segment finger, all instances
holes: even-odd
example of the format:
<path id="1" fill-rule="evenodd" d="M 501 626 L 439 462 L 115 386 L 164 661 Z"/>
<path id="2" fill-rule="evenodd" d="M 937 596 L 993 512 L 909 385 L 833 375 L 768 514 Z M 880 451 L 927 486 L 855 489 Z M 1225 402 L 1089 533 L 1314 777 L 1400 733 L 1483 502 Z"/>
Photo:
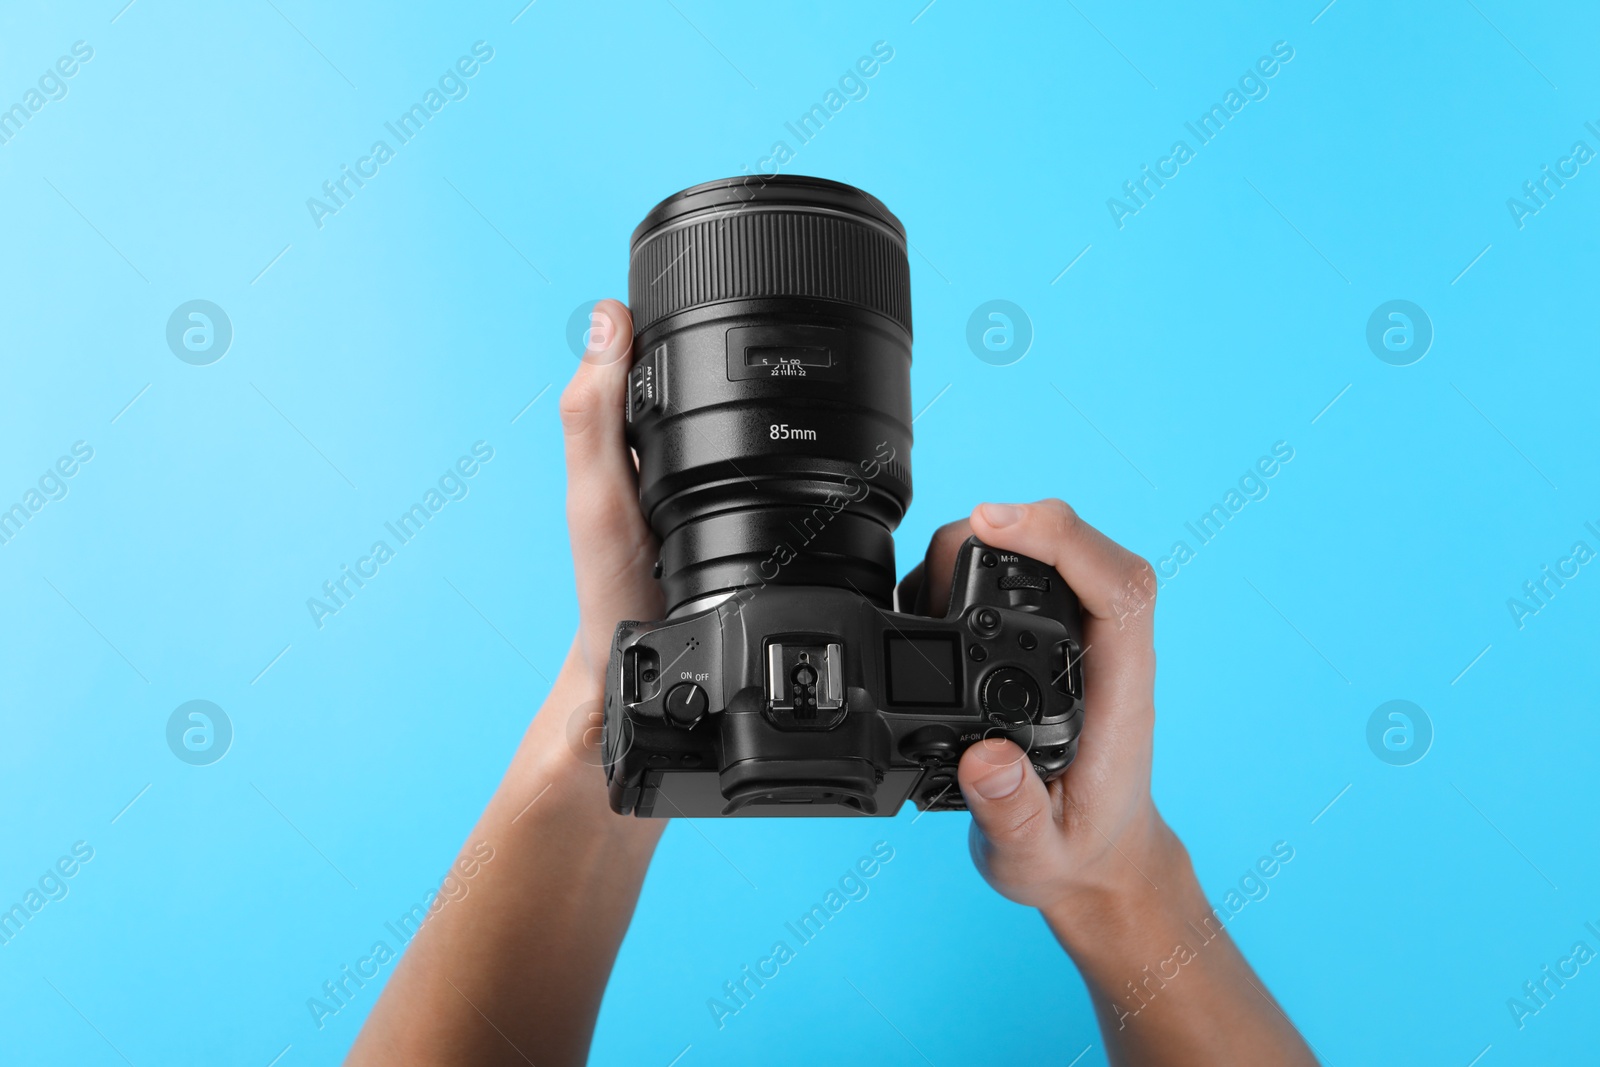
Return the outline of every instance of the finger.
<path id="1" fill-rule="evenodd" d="M 893 603 L 895 610 L 906 614 L 916 614 L 923 591 L 925 567 L 924 562 L 919 562 L 896 586 Z"/>
<path id="2" fill-rule="evenodd" d="M 956 557 L 961 546 L 972 531 L 968 521 L 963 519 L 940 526 L 932 536 L 921 569 L 922 581 L 914 607 L 910 609 L 913 613 L 938 618 L 944 617 L 948 610 Z"/>
<path id="3" fill-rule="evenodd" d="M 586 650 L 591 659 L 603 655 L 617 621 L 659 617 L 659 593 L 649 579 L 655 544 L 638 506 L 636 470 L 624 435 L 624 408 L 632 342 L 632 325 L 627 309 L 613 299 L 596 304 L 588 349 L 563 394 L 559 408 L 564 431 L 568 483 L 567 511 L 580 611 L 584 621 Z"/>
<path id="4" fill-rule="evenodd" d="M 1023 750 L 1006 739 L 991 739 L 969 746 L 958 765 L 958 781 L 980 838 L 974 841 L 974 859 L 986 875 L 1010 882 L 1014 872 L 1036 871 L 1045 867 L 1045 850 L 1050 847 L 1056 825 L 1049 792 L 1031 766 Z"/>

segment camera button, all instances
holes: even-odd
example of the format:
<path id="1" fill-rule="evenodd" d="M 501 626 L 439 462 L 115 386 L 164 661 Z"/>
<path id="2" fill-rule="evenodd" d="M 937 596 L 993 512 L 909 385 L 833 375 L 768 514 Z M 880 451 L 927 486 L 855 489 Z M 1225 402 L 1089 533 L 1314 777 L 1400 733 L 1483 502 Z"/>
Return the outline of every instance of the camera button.
<path id="1" fill-rule="evenodd" d="M 991 672 L 984 681 L 980 694 L 982 709 L 991 722 L 1007 726 L 1019 726 L 1038 718 L 1041 706 L 1041 696 L 1037 685 L 1027 673 L 1017 668 L 1003 667 Z"/>
<path id="2" fill-rule="evenodd" d="M 706 713 L 709 701 L 705 690 L 693 683 L 687 682 L 678 685 L 667 693 L 664 703 L 664 707 L 667 717 L 673 724 L 686 728 L 694 726 Z"/>
<path id="3" fill-rule="evenodd" d="M 1037 638 L 1035 634 L 1030 631 L 1022 631 L 1018 637 L 1018 644 L 1022 649 L 1031 651 L 1037 647 Z"/>
<path id="4" fill-rule="evenodd" d="M 978 636 L 987 638 L 995 636 L 1000 631 L 1002 620 L 1000 613 L 993 608 L 985 607 L 973 612 L 968 618 L 969 626 Z"/>
<path id="5" fill-rule="evenodd" d="M 994 699 L 998 708 L 1004 712 L 1018 714 L 1027 712 L 1034 702 L 1032 694 L 1024 683 L 1014 680 L 1006 680 L 996 687 Z"/>

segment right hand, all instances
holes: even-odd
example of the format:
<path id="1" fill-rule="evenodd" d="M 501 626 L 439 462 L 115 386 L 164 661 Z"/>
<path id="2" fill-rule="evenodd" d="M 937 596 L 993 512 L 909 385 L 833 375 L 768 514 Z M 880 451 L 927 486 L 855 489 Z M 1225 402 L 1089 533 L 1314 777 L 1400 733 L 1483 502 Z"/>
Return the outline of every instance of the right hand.
<path id="1" fill-rule="evenodd" d="M 975 744 L 964 753 L 957 776 L 972 817 L 970 848 L 977 867 L 989 884 L 1008 899 L 1052 913 L 1071 912 L 1108 894 L 1120 897 L 1154 878 L 1173 846 L 1181 848 L 1156 811 L 1150 792 L 1155 658 L 1153 639 L 1155 573 L 1149 564 L 1082 521 L 1068 505 L 1056 499 L 1025 505 L 980 504 L 968 520 L 943 527 L 934 536 L 924 568 L 928 596 L 921 602 L 937 611 L 947 600 L 956 550 L 970 533 L 996 549 L 1016 552 L 1053 565 L 1079 597 L 1083 614 L 1084 723 L 1075 760 L 1063 776 L 1046 786 L 1018 745 L 1000 738 Z"/>

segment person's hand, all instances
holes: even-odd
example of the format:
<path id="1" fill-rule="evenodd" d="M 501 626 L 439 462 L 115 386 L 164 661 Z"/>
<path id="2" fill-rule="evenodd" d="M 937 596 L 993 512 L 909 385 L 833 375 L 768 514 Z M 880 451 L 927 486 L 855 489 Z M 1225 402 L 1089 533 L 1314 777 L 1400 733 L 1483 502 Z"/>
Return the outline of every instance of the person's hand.
<path id="1" fill-rule="evenodd" d="M 1151 566 L 1085 523 L 1059 499 L 1027 505 L 980 504 L 968 519 L 937 531 L 920 575 L 914 572 L 901 590 L 919 593 L 914 611 L 941 613 L 947 603 L 955 553 L 969 532 L 994 548 L 1020 553 L 1053 565 L 1080 599 L 1083 625 L 1084 719 L 1076 758 L 1064 775 L 1046 787 L 1020 748 L 1005 740 L 983 741 L 968 748 L 959 764 L 958 780 L 971 813 L 970 848 L 977 867 L 992 887 L 1013 901 L 1035 907 L 1079 968 L 1098 1015 L 1110 1062 L 1155 1067 L 1256 1063 L 1314 1067 L 1316 1060 L 1284 1011 L 1270 996 L 1211 909 L 1182 844 L 1157 813 L 1150 791 L 1154 713 L 1153 611 L 1156 580 Z"/>
<path id="2" fill-rule="evenodd" d="M 586 823 L 654 843 L 666 820 L 623 819 L 611 813 L 606 799 L 600 744 L 605 673 L 612 636 L 619 621 L 659 619 L 664 613 L 660 590 L 652 574 L 658 545 L 638 506 L 636 466 L 624 435 L 624 407 L 633 340 L 631 316 L 621 302 L 600 300 L 592 312 L 587 348 L 560 400 L 560 416 L 564 432 L 567 475 L 567 513 L 579 610 L 578 629 L 563 669 L 525 741 L 523 756 L 534 772 L 526 786 L 532 797 L 551 779 L 563 784 L 558 799 L 572 803 Z"/>
<path id="3" fill-rule="evenodd" d="M 579 605 L 578 652 L 597 685 L 602 685 L 612 636 L 620 620 L 655 620 L 664 614 L 659 586 L 652 576 L 658 545 L 639 508 L 636 466 L 624 436 L 624 409 L 633 337 L 630 313 L 618 300 L 600 300 L 592 313 L 587 348 L 559 403 L 564 431 L 568 482 L 567 513 Z"/>
<path id="4" fill-rule="evenodd" d="M 941 615 L 947 603 L 956 552 L 969 533 L 996 549 L 1018 552 L 1054 566 L 1083 604 L 1085 716 L 1076 759 L 1064 776 L 1046 786 L 1017 744 L 996 738 L 968 748 L 959 765 L 958 781 L 972 815 L 970 849 L 979 871 L 996 890 L 1013 901 L 1057 913 L 1113 900 L 1147 879 L 1159 879 L 1169 849 L 1179 846 L 1157 814 L 1150 794 L 1155 656 L 1151 637 L 1155 575 L 1148 563 L 1103 536 L 1058 499 L 1026 505 L 981 504 L 966 521 L 949 524 L 935 534 L 920 575 L 914 572 L 905 585 L 918 593 L 915 611 Z"/>
<path id="5" fill-rule="evenodd" d="M 467 887 L 459 897 L 440 898 L 383 991 L 350 1056 L 350 1064 L 531 1062 L 527 1049 L 543 1064 L 584 1063 L 607 980 L 634 910 L 648 865 L 667 820 L 616 815 L 609 807 L 599 745 L 605 664 L 617 622 L 660 618 L 663 604 L 652 574 L 657 545 L 637 506 L 635 466 L 625 441 L 623 404 L 632 344 L 632 323 L 623 305 L 608 299 L 595 307 L 589 348 L 561 399 L 568 477 L 568 516 L 579 605 L 579 628 L 563 667 L 455 867 Z"/>

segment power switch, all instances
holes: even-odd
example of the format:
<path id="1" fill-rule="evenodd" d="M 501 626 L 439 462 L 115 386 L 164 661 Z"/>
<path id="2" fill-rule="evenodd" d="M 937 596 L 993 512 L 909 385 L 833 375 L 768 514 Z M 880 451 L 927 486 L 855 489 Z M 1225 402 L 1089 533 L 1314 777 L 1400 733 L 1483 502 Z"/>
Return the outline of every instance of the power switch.
<path id="1" fill-rule="evenodd" d="M 706 692 L 699 686 L 689 682 L 685 682 L 678 685 L 668 692 L 664 702 L 664 709 L 668 720 L 675 725 L 687 728 L 693 727 L 706 713 L 708 708 L 708 698 Z"/>

